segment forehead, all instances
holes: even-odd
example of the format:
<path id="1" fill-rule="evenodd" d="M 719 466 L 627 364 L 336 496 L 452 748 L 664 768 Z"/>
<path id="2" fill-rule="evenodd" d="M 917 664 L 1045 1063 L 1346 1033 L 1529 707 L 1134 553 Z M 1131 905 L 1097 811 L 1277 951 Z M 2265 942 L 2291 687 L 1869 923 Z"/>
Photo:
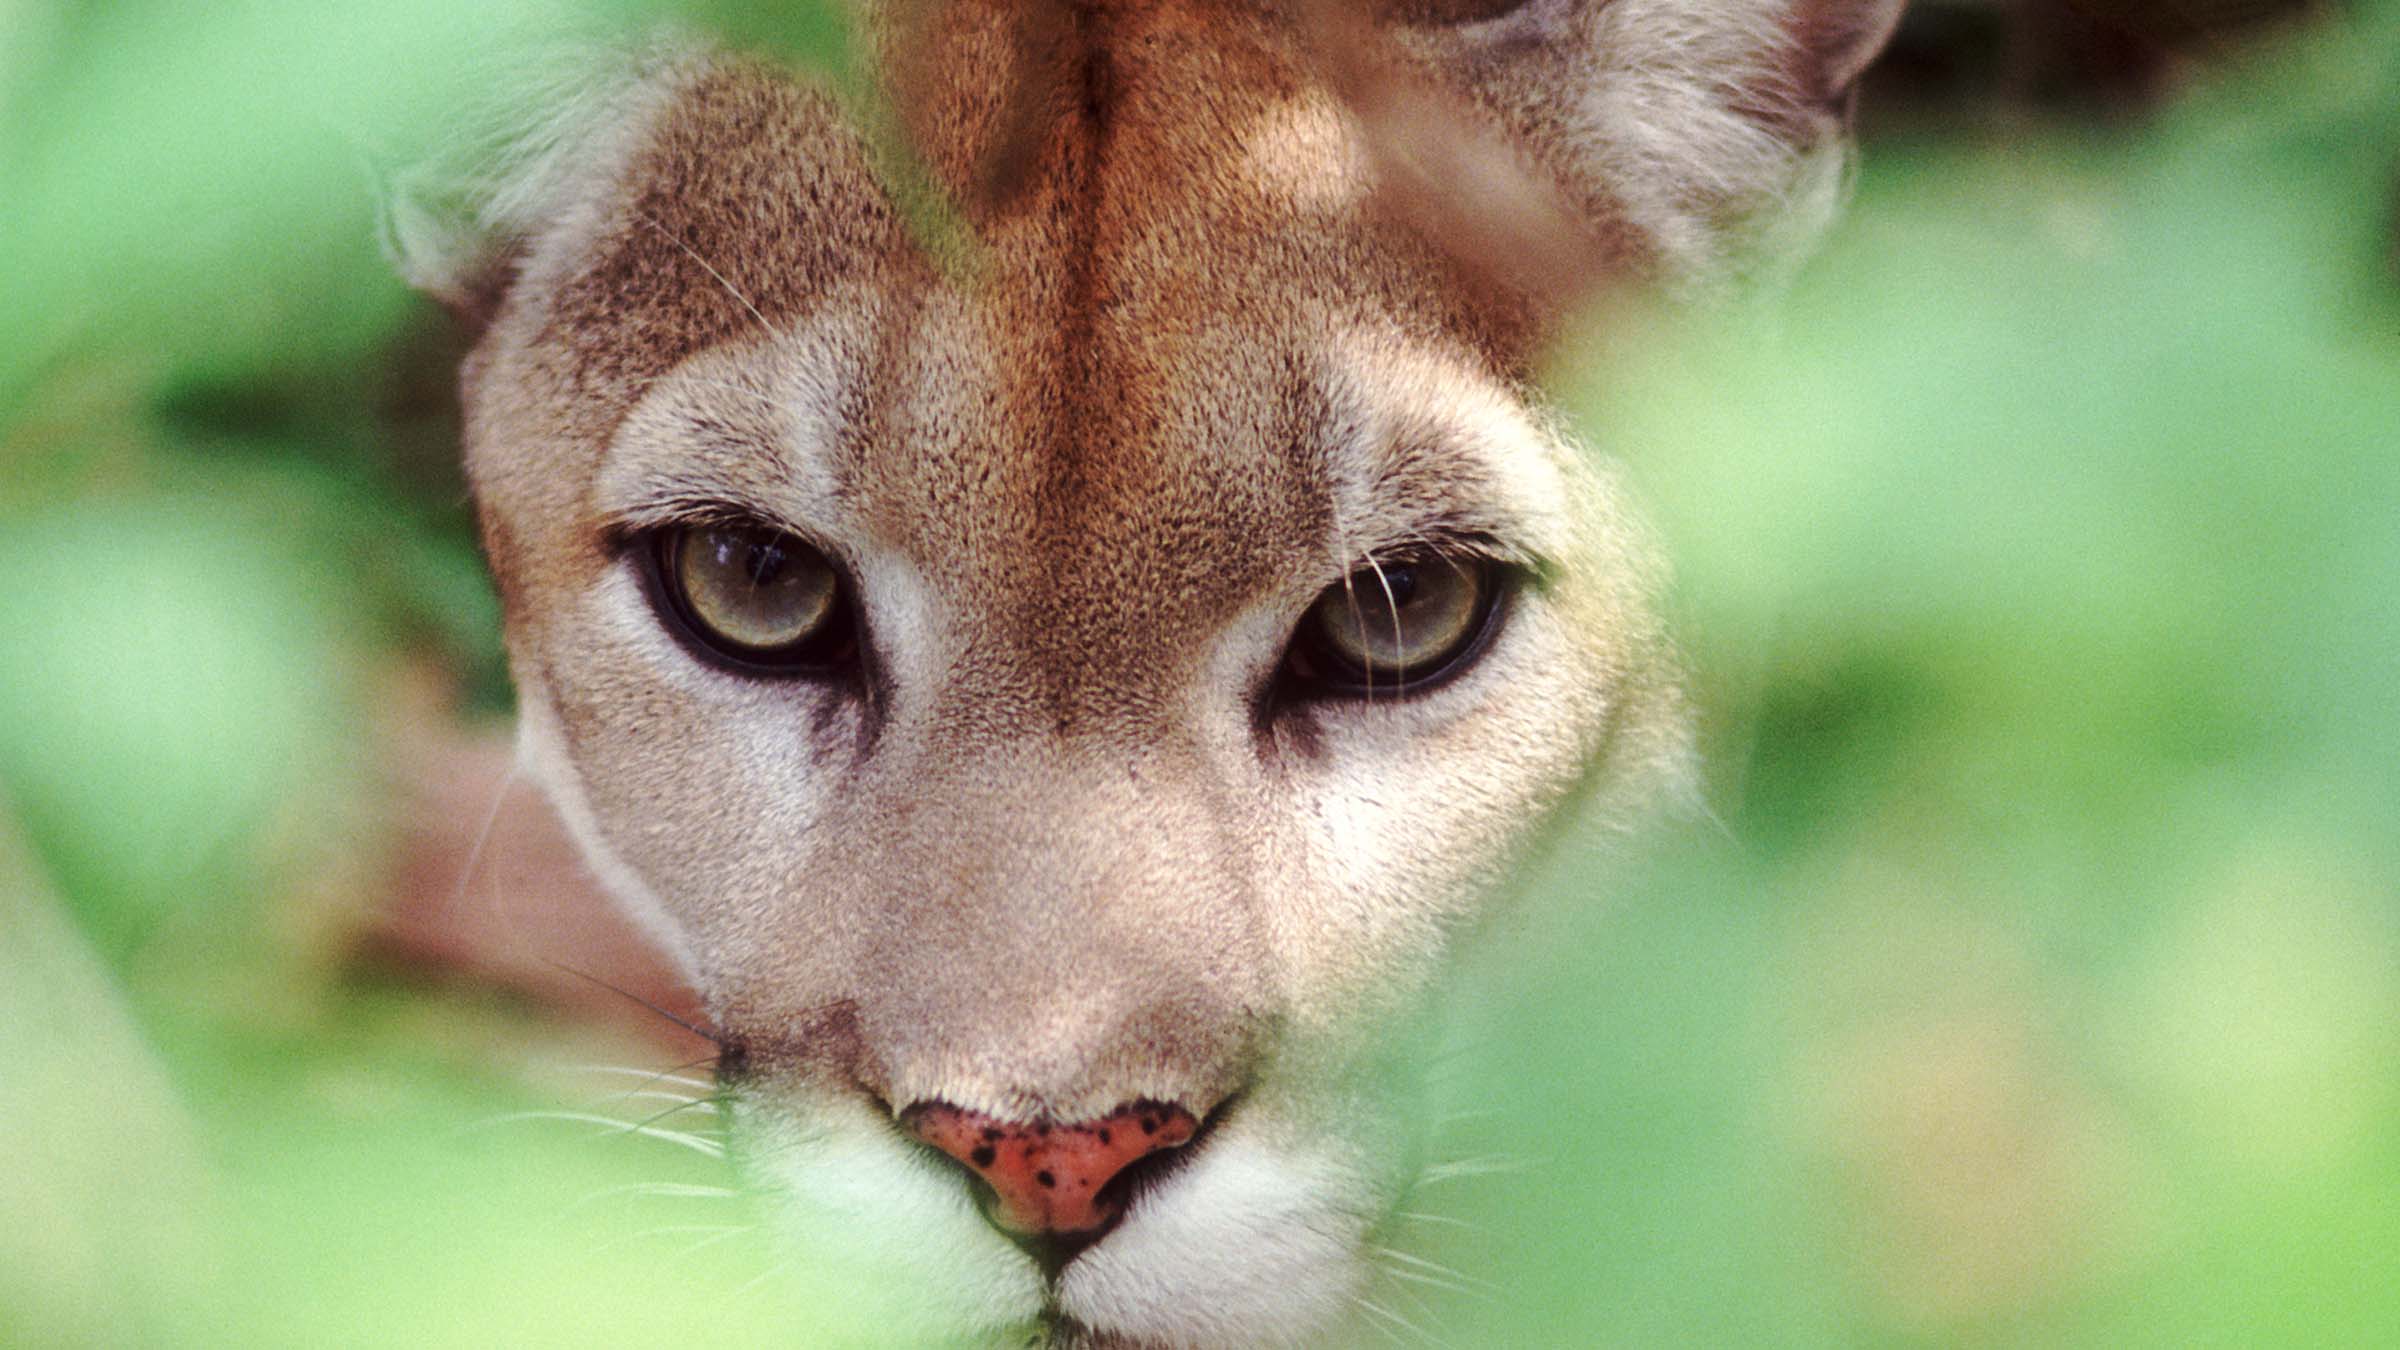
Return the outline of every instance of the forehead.
<path id="1" fill-rule="evenodd" d="M 1328 417 L 1314 368 L 1337 313 L 1375 305 L 1388 275 L 1355 208 L 1364 195 L 1361 168 L 1331 98 L 1305 81 L 1276 31 L 1212 9 L 1204 22 L 1164 4 L 1115 18 L 1105 32 L 1028 31 L 971 6 L 954 7 L 913 58 L 938 71 L 1008 70 L 1001 88 L 948 78 L 899 86 L 911 138 L 974 242 L 901 323 L 910 330 L 879 388 L 895 436 L 865 451 L 898 530 L 951 538 L 981 529 L 1007 531 L 1039 545 L 1018 553 L 1056 582 L 1081 578 L 1191 599 L 1274 564 L 1264 552 L 1322 528 Z"/>
<path id="2" fill-rule="evenodd" d="M 907 302 L 957 300 L 942 322 L 886 325 L 887 342 L 952 341 L 958 309 L 977 311 L 1000 340 L 991 372 L 1032 379 L 1039 364 L 1061 367 L 1062 392 L 1119 399 L 1162 364 L 1165 350 L 1230 330 L 1271 331 L 1329 309 L 1366 308 L 1474 345 L 1485 326 L 1431 253 L 1372 209 L 1357 129 L 1278 26 L 1240 6 L 1144 5 L 1034 41 L 1009 5 L 936 6 L 938 22 L 891 55 L 890 112 L 854 112 L 766 67 L 715 61 L 681 70 L 592 211 L 597 225 L 562 232 L 530 266 L 543 313 L 535 344 L 563 353 L 577 392 L 620 405 L 681 359 L 719 343 L 777 332 L 870 291 Z"/>
<path id="3" fill-rule="evenodd" d="M 1033 288 L 996 287 L 924 296 L 891 321 L 908 335 L 887 345 L 891 362 L 863 372 L 862 412 L 832 451 L 840 481 L 871 533 L 904 551 L 935 575 L 1022 568 L 1056 588 L 1086 580 L 1189 597 L 1262 571 L 1324 529 L 1333 426 L 1298 309 L 1259 325 L 1193 304 L 1168 319 L 1131 304 L 1062 324 L 1028 297 Z"/>

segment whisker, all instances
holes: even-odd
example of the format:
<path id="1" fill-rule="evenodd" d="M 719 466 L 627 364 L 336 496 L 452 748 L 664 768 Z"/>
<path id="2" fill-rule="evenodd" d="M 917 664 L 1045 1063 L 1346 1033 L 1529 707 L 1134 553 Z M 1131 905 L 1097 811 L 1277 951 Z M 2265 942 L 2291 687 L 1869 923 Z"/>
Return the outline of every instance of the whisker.
<path id="1" fill-rule="evenodd" d="M 584 980 L 641 1006 L 665 1020 L 721 1048 L 726 1042 L 722 1035 L 675 1014 L 610 982 L 583 970 L 554 961 L 548 961 L 548 965 L 561 972 Z"/>
<path id="2" fill-rule="evenodd" d="M 1361 1295 L 1353 1294 L 1349 1296 L 1353 1304 L 1385 1323 L 1388 1331 L 1392 1329 L 1395 1341 L 1401 1339 L 1398 1332 L 1405 1332 L 1428 1345 L 1438 1345 L 1439 1341 L 1424 1329 L 1400 1314 Z"/>
<path id="3" fill-rule="evenodd" d="M 714 1099 L 683 1098 L 669 1094 L 647 1093 L 643 1094 L 627 1094 L 627 1098 L 636 1095 L 662 1097 L 678 1103 L 632 1123 L 635 1128 L 652 1126 L 663 1120 L 696 1107 L 704 1109 L 713 1115 L 715 1111 Z"/>
<path id="4" fill-rule="evenodd" d="M 483 856 L 496 827 L 497 820 L 509 793 L 519 780 L 521 766 L 513 755 L 507 769 L 494 789 L 493 794 L 461 872 L 455 894 L 455 902 L 462 910 L 466 908 L 473 877 L 480 868 Z"/>
<path id="5" fill-rule="evenodd" d="M 1704 822 L 1712 828 L 1726 842 L 1741 843 L 1741 837 L 1713 804 L 1708 801 L 1703 793 L 1696 790 L 1690 796 L 1690 803 Z"/>
<path id="6" fill-rule="evenodd" d="M 1396 1280 L 1420 1284 L 1447 1292 L 1464 1295 L 1484 1292 L 1454 1281 L 1410 1270 L 1386 1266 L 1380 1268 L 1383 1275 Z"/>
<path id="7" fill-rule="evenodd" d="M 1497 1292 L 1498 1286 L 1490 1281 L 1478 1279 L 1448 1266 L 1389 1246 L 1375 1246 L 1369 1250 L 1393 1264 L 1383 1266 L 1385 1273 L 1401 1279 L 1416 1281 L 1463 1294 L 1488 1294 Z"/>
<path id="8" fill-rule="evenodd" d="M 589 1194 L 568 1207 L 569 1213 L 615 1198 L 646 1198 L 729 1200 L 742 1198 L 743 1192 L 732 1188 L 689 1183 L 663 1182 L 643 1182 L 612 1186 Z"/>
<path id="9" fill-rule="evenodd" d="M 1369 555 L 1368 564 L 1384 594 L 1391 621 L 1394 653 L 1406 651 L 1398 601 L 1379 558 Z"/>
<path id="10" fill-rule="evenodd" d="M 1343 573 L 1342 579 L 1345 601 L 1352 624 L 1363 632 L 1364 618 L 1359 606 L 1354 582 L 1355 570 L 1348 570 Z M 1374 694 L 1374 667 L 1372 661 L 1367 661 L 1364 666 L 1366 696 L 1370 702 Z"/>
<path id="11" fill-rule="evenodd" d="M 1397 1262 L 1440 1276 L 1463 1280 L 1467 1278 L 1461 1272 L 1433 1260 L 1399 1249 L 1384 1245 L 1373 1245 L 1368 1250 Z"/>
<path id="12" fill-rule="evenodd" d="M 688 1096 L 672 1092 L 653 1090 L 636 1090 L 612 1095 L 605 1100 L 613 1102 L 643 1100 L 652 1100 L 676 1103 L 674 1107 L 662 1114 L 673 1114 L 678 1111 L 693 1110 L 715 1115 L 723 1098 L 715 1094 L 704 1096 Z"/>
<path id="13" fill-rule="evenodd" d="M 644 223 L 674 244 L 696 263 L 748 312 L 762 327 L 772 333 L 774 328 L 761 312 L 740 289 L 736 287 L 690 244 L 647 214 L 642 212 L 639 217 Z"/>
<path id="14" fill-rule="evenodd" d="M 482 1123 L 485 1127 L 532 1121 L 549 1121 L 590 1124 L 606 1127 L 602 1134 L 629 1134 L 675 1144 L 715 1159 L 723 1159 L 726 1151 L 721 1143 L 696 1135 L 639 1122 L 629 1122 L 596 1113 L 564 1111 L 528 1111 L 507 1114 Z"/>
<path id="15" fill-rule="evenodd" d="M 1352 623 L 1363 630 L 1364 621 L 1358 606 L 1352 563 L 1355 558 L 1347 534 L 1340 521 L 1336 520 L 1333 526 L 1335 544 L 1340 553 L 1337 564 L 1342 567 L 1341 580 L 1345 600 Z M 1373 697 L 1373 668 L 1370 662 L 1366 669 L 1366 689 L 1369 700 Z"/>
<path id="16" fill-rule="evenodd" d="M 1473 1058 L 1487 1051 L 1489 1046 L 1481 1041 L 1453 1040 L 1437 1047 L 1423 1057 L 1422 1062 L 1427 1070 L 1454 1068 L 1463 1061 L 1473 1063 Z"/>
<path id="17" fill-rule="evenodd" d="M 1430 1334 L 1438 1340 L 1446 1331 L 1440 1314 L 1428 1295 L 1429 1291 L 1404 1283 L 1387 1285 L 1387 1292 L 1406 1302 L 1408 1309 L 1424 1320 Z M 1388 1276 L 1390 1271 L 1381 1271 Z"/>
<path id="18" fill-rule="evenodd" d="M 1451 1227 L 1470 1232 L 1486 1232 L 1485 1226 L 1460 1217 L 1423 1211 L 1409 1210 L 1395 1210 L 1392 1217 L 1414 1223 Z"/>
<path id="19" fill-rule="evenodd" d="M 681 1071 L 713 1063 L 713 1057 L 693 1060 L 662 1070 L 655 1070 L 634 1066 L 602 1065 L 576 1065 L 574 1071 L 635 1077 L 645 1080 L 636 1089 L 659 1083 L 665 1083 L 707 1092 L 717 1091 L 718 1084 L 710 1080 L 684 1076 Z"/>
<path id="20" fill-rule="evenodd" d="M 1491 1119 L 1508 1114 L 1497 1108 L 1471 1108 L 1441 1114 L 1431 1122 L 1432 1129 L 1438 1133 L 1451 1127 L 1475 1121 Z"/>
<path id="21" fill-rule="evenodd" d="M 1533 1160 L 1504 1154 L 1486 1154 L 1428 1166 L 1417 1177 L 1418 1184 L 1436 1184 L 1464 1178 L 1491 1175 L 1523 1173 L 1534 1166 Z"/>

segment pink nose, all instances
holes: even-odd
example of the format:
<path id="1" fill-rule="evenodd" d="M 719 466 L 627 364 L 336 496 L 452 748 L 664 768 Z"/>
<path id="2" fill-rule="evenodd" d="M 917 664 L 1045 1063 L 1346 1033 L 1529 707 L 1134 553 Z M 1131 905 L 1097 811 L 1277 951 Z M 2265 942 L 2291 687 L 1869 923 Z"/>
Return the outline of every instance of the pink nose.
<path id="1" fill-rule="evenodd" d="M 1002 1122 L 988 1116 L 939 1103 L 922 1104 L 907 1111 L 902 1122 L 922 1140 L 960 1161 L 991 1186 L 998 1200 L 993 1217 L 1004 1228 L 1021 1235 L 1089 1233 L 1113 1221 L 1123 1199 L 1102 1189 L 1137 1159 L 1187 1143 L 1197 1131 L 1197 1120 L 1181 1107 L 1139 1101 L 1094 1120 L 1074 1124 Z"/>

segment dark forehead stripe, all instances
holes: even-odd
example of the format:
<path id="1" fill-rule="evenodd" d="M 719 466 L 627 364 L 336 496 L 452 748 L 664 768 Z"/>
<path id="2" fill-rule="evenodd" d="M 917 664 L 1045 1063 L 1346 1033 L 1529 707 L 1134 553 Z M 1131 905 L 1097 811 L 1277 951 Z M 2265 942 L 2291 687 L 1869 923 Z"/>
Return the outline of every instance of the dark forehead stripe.
<path id="1" fill-rule="evenodd" d="M 1477 351 L 1475 327 L 1443 297 L 1458 290 L 1436 257 L 1398 225 L 1331 199 L 1312 206 L 1245 168 L 1256 137 L 1286 133 L 1312 93 L 1296 33 L 1259 10 L 1163 3 L 1076 13 L 1072 22 L 1020 30 L 1016 48 L 970 22 L 943 29 L 961 52 L 1010 53 L 1016 111 L 960 92 L 951 111 L 922 114 L 918 134 L 938 138 L 925 154 L 964 190 L 991 155 L 976 137 L 1027 142 L 1007 199 L 973 207 L 991 265 L 969 287 L 988 323 L 1002 412 L 976 442 L 899 446 L 923 562 L 957 539 L 952 581 L 986 625 L 1005 627 L 1007 652 L 976 651 L 959 715 L 989 721 L 998 702 L 1031 699 L 1062 728 L 1143 716 L 1145 699 L 1170 694 L 1233 612 L 1336 556 L 1327 457 L 1358 434 L 1338 424 L 1317 382 L 1327 321 L 1366 320 Z M 1039 110 L 1039 136 L 1015 129 L 1027 106 Z"/>
<path id="2" fill-rule="evenodd" d="M 1045 29 L 1039 61 L 1021 65 L 1019 98 L 1040 106 L 1044 120 L 1010 200 L 983 215 L 993 265 L 974 294 L 993 326 L 1004 410 L 996 436 L 943 460 L 947 482 L 925 485 L 926 500 L 964 507 L 959 533 L 1007 536 L 975 582 L 986 613 L 1007 616 L 1028 682 L 1064 727 L 1083 717 L 1137 712 L 1140 691 L 1174 688 L 1165 672 L 1205 651 L 1207 634 L 1321 537 L 1324 511 L 1317 404 L 1294 349 L 1293 283 L 1272 255 L 1276 233 L 1293 227 L 1223 164 L 1248 118 L 1289 96 L 1287 63 L 1231 16 L 1160 5 Z M 1008 137 L 1011 118 L 976 109 L 975 131 Z M 929 159 L 969 167 L 980 157 L 961 149 Z"/>

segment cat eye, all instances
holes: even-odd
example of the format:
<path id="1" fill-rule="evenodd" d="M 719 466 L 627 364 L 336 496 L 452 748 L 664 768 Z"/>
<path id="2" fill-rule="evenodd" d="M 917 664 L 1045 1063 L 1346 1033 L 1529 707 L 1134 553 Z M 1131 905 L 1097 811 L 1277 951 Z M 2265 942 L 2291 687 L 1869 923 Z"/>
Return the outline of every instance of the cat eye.
<path id="1" fill-rule="evenodd" d="M 826 669 L 850 654 L 855 631 L 846 588 L 840 573 L 822 552 L 788 532 L 756 523 L 693 524 L 661 530 L 654 536 L 651 558 L 652 579 L 667 615 L 689 639 L 726 665 L 777 674 Z"/>
<path id="2" fill-rule="evenodd" d="M 1417 690 L 1463 669 L 1483 647 L 1507 587 L 1508 571 L 1492 559 L 1424 552 L 1374 558 L 1325 590 L 1303 617 L 1288 661 L 1295 676 L 1327 692 L 1361 697 Z"/>

